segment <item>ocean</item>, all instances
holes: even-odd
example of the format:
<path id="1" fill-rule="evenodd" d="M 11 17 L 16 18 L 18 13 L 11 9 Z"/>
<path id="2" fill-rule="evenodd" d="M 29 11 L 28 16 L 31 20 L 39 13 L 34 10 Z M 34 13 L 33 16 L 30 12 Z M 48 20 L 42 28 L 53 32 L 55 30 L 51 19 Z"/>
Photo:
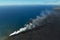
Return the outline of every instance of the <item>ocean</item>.
<path id="1" fill-rule="evenodd" d="M 52 10 L 52 7 L 54 6 L 48 5 L 11 5 L 13 6 L 9 5 L 11 6 L 0 6 L 0 40 L 4 40 L 3 39 L 7 37 L 5 36 L 7 36 L 14 31 L 15 31 L 24 26 L 24 24 L 28 22 L 30 18 L 37 18 L 35 17 L 40 15 L 42 11 L 48 10 Z"/>

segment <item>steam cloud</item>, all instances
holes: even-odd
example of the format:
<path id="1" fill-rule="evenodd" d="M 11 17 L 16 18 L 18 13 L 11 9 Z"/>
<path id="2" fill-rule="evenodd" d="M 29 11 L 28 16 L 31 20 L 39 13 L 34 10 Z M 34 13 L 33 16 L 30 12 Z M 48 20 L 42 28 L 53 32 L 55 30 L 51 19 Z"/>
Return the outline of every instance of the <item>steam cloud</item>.
<path id="1" fill-rule="evenodd" d="M 39 26 L 44 25 L 45 22 L 44 22 L 48 15 L 50 15 L 50 11 L 44 10 L 46 11 L 41 11 L 43 12 L 39 14 L 42 16 L 38 16 L 34 19 L 31 20 L 33 21 L 29 23 L 24 25 L 24 27 L 19 29 L 18 31 L 15 31 L 8 36 L 10 36 L 15 35 L 24 31 L 32 29 Z"/>

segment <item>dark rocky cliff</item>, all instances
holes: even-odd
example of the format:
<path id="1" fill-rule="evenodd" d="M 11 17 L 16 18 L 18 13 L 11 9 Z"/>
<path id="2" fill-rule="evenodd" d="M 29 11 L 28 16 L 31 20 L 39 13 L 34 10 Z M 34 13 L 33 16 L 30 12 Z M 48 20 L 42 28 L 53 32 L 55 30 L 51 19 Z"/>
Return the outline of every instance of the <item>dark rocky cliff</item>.
<path id="1" fill-rule="evenodd" d="M 24 31 L 26 32 L 19 33 L 19 34 L 8 37 L 6 40 L 60 40 L 60 9 L 54 9 L 54 12 L 52 12 L 52 15 L 47 17 L 45 21 L 45 24 L 43 25 L 30 30 Z"/>

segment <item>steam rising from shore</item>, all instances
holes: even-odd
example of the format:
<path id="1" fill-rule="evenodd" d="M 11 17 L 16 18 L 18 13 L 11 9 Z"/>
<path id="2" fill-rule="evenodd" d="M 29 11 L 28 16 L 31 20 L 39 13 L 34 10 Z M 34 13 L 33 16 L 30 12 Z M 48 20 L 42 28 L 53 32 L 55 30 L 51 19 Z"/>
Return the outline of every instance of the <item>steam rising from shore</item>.
<path id="1" fill-rule="evenodd" d="M 25 24 L 23 28 L 21 28 L 17 31 L 15 31 L 8 36 L 10 36 L 18 34 L 24 31 L 32 29 L 36 27 L 41 26 L 45 24 L 45 22 L 44 22 L 48 15 L 50 15 L 50 11 L 44 10 L 46 11 L 41 11 L 43 12 L 39 14 L 42 16 L 37 16 L 36 18 L 31 20 L 32 22 L 27 23 L 29 24 Z"/>

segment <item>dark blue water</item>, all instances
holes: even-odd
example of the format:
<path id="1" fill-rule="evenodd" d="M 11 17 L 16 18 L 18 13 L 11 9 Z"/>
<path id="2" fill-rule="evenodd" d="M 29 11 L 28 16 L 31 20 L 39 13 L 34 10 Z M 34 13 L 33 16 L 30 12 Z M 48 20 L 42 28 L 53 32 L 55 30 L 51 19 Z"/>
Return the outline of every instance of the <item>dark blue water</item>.
<path id="1" fill-rule="evenodd" d="M 39 5 L 21 5 L 19 6 L 0 6 L 0 37 L 5 36 L 14 31 L 20 28 L 20 27 L 24 27 L 22 26 L 31 18 L 35 18 L 38 14 L 39 16 L 41 12 L 47 9 L 50 10 L 52 9 L 52 6 L 50 5 L 47 6 L 43 5 L 45 6 Z"/>

